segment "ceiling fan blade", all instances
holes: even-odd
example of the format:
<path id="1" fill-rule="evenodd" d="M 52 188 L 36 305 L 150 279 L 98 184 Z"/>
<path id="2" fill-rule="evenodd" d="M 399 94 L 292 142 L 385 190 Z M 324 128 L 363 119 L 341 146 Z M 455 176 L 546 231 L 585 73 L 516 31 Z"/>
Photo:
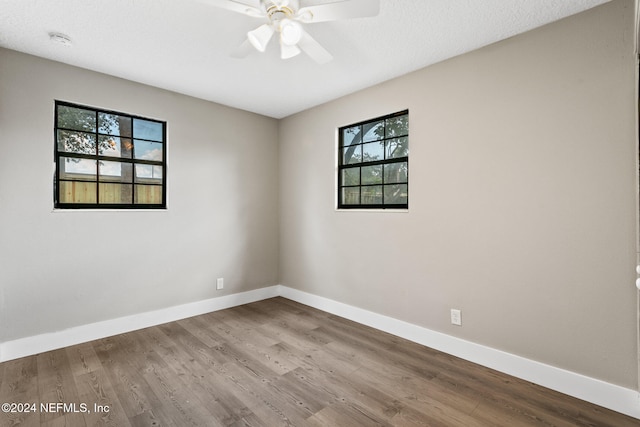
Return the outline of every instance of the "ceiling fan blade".
<path id="1" fill-rule="evenodd" d="M 300 8 L 296 15 L 297 19 L 306 23 L 313 23 L 330 21 L 335 20 L 374 16 L 378 15 L 380 6 L 378 0 L 344 0 L 335 2 Z"/>
<path id="2" fill-rule="evenodd" d="M 256 17 L 260 17 L 264 16 L 264 11 L 262 10 L 260 0 L 198 0 L 211 5 L 220 8 L 240 13 L 247 15 Z"/>
<path id="3" fill-rule="evenodd" d="M 230 53 L 230 56 L 234 58 L 238 58 L 239 59 L 244 58 L 254 51 L 256 51 L 255 50 L 249 41 L 250 40 L 245 40 L 244 42 Z"/>
<path id="4" fill-rule="evenodd" d="M 319 64 L 323 64 L 331 61 L 333 57 L 330 53 L 306 32 L 304 32 L 298 44 L 298 47 Z"/>

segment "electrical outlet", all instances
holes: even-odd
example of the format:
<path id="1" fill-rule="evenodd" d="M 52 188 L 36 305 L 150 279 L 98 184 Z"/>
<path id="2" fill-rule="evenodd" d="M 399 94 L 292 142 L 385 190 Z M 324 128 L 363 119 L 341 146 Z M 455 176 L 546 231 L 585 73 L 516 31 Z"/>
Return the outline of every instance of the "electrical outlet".
<path id="1" fill-rule="evenodd" d="M 461 326 L 461 311 L 457 309 L 451 309 L 451 323 L 454 325 Z"/>
<path id="2" fill-rule="evenodd" d="M 223 289 L 224 287 L 224 279 L 222 278 L 218 278 L 216 282 L 216 289 L 219 290 Z"/>

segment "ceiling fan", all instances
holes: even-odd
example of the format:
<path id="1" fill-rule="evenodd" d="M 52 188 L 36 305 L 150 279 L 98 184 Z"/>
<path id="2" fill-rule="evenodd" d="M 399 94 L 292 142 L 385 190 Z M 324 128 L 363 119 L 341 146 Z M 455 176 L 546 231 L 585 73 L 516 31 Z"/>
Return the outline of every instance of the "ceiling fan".
<path id="1" fill-rule="evenodd" d="M 328 3 L 304 5 L 311 2 L 303 0 L 201 0 L 214 6 L 241 13 L 251 17 L 259 18 L 267 21 L 247 34 L 247 39 L 236 49 L 232 52 L 232 56 L 240 58 L 247 56 L 254 48 L 263 53 L 276 32 L 279 36 L 280 50 L 282 59 L 292 58 L 303 51 L 318 63 L 322 64 L 330 61 L 334 58 L 326 49 L 306 32 L 302 25 L 344 19 L 375 16 L 379 11 L 379 0 L 341 0 Z"/>

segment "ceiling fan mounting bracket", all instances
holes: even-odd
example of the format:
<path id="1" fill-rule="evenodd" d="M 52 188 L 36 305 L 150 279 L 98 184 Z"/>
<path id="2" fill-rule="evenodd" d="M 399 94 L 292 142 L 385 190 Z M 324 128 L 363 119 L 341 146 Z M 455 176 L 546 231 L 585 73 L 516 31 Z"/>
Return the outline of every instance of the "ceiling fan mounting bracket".
<path id="1" fill-rule="evenodd" d="M 290 8 L 286 6 L 278 6 L 273 4 L 267 8 L 267 15 L 270 21 L 278 21 L 285 18 L 290 18 L 294 16 L 294 11 Z"/>

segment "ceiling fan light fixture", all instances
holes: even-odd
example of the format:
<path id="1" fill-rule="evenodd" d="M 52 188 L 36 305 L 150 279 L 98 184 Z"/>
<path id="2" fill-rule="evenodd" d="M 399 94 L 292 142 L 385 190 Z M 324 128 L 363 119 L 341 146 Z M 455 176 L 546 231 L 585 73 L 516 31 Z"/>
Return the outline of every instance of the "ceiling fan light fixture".
<path id="1" fill-rule="evenodd" d="M 283 19 L 280 23 L 280 31 L 281 43 L 288 46 L 296 46 L 302 37 L 304 31 L 300 23 L 289 19 Z"/>
<path id="2" fill-rule="evenodd" d="M 301 50 L 295 45 L 287 45 L 283 43 L 281 43 L 281 59 L 288 59 L 296 56 L 301 53 Z"/>
<path id="3" fill-rule="evenodd" d="M 200 1 L 212 2 L 214 6 L 241 13 L 248 16 L 259 17 L 268 21 L 257 28 L 247 33 L 247 39 L 230 55 L 234 57 L 245 57 L 252 51 L 252 47 L 261 52 L 265 52 L 268 44 L 275 32 L 279 33 L 279 41 L 281 52 L 281 57 L 286 60 L 303 52 L 320 65 L 332 60 L 333 56 L 317 41 L 310 36 L 304 29 L 304 25 L 344 19 L 348 19 L 375 16 L 379 14 L 380 0 L 204 0 Z"/>
<path id="4" fill-rule="evenodd" d="M 264 24 L 254 30 L 248 32 L 247 37 L 250 43 L 260 52 L 264 52 L 268 43 L 273 35 L 275 31 L 271 24 Z"/>

